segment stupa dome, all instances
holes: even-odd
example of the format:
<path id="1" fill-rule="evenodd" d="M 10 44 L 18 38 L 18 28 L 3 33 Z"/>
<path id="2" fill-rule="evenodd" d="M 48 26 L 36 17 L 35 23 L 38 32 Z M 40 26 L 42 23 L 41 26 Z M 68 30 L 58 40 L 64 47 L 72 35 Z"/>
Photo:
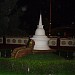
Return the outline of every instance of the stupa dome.
<path id="1" fill-rule="evenodd" d="M 36 28 L 35 35 L 45 35 L 45 33 L 44 29 L 40 28 L 38 28 L 37 30 Z"/>

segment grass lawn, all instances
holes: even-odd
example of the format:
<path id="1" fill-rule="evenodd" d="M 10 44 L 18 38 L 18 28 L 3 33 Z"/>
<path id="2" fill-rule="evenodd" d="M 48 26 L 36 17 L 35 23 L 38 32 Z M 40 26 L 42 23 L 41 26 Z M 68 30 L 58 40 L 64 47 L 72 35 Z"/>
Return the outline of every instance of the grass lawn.
<path id="1" fill-rule="evenodd" d="M 66 60 L 63 58 L 56 55 L 52 53 L 47 53 L 49 54 L 31 54 L 24 57 L 15 59 L 13 58 L 0 58 L 0 75 L 75 75 L 75 60 Z"/>

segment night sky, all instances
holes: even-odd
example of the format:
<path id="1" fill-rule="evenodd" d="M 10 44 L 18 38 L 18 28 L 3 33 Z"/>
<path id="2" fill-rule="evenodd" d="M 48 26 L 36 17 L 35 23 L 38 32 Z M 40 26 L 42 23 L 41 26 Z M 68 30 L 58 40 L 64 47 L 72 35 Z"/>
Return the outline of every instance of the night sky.
<path id="1" fill-rule="evenodd" d="M 45 28 L 46 32 L 48 32 L 50 23 L 50 18 L 51 17 L 51 21 L 52 25 L 51 24 L 51 29 L 59 27 L 65 27 L 63 26 L 70 27 L 74 27 L 75 19 L 75 7 L 74 0 L 51 0 L 51 3 L 50 3 L 50 0 L 12 0 L 15 2 L 11 2 L 9 1 L 11 0 L 8 0 L 8 3 L 7 0 L 1 0 L 0 5 L 2 7 L 0 7 L 2 15 L 0 15 L 0 20 L 1 20 L 3 21 L 0 21 L 0 33 L 2 34 L 15 33 L 16 35 L 15 30 L 18 33 L 25 33 L 25 32 L 29 34 L 34 34 L 37 27 L 39 20 L 39 16 L 41 12 L 43 19 L 44 30 Z M 9 5 L 8 7 L 5 6 L 5 7 L 2 6 L 2 4 L 6 5 L 5 4 Z M 8 23 L 7 21 L 4 25 L 4 23 L 6 20 L 5 17 L 7 17 L 8 21 L 7 19 Z M 51 11 L 50 10 L 50 4 L 51 4 Z M 9 4 L 9 2 L 12 4 L 10 6 Z M 50 16 L 50 12 L 51 12 L 51 15 L 52 16 Z M 5 11 L 10 10 L 7 12 Z M 6 10 L 5 8 L 6 7 Z M 4 9 L 4 12 L 3 10 Z M 3 17 L 3 20 L 2 19 Z"/>
<path id="2" fill-rule="evenodd" d="M 25 12 L 26 13 L 22 16 L 21 16 L 20 20 L 21 18 L 21 23 L 20 28 L 25 29 L 27 28 L 29 30 L 30 29 L 33 33 L 34 33 L 37 26 L 39 22 L 39 20 L 40 12 L 42 14 L 44 27 L 45 28 L 47 29 L 49 24 L 50 18 L 50 1 L 48 0 L 29 0 L 26 5 L 27 9 Z M 27 24 L 27 26 L 24 25 Z M 25 1 L 24 0 L 24 2 L 25 2 Z M 19 5 L 20 5 L 20 4 L 19 3 Z M 33 30 L 31 30 L 31 29 L 32 29 Z"/>

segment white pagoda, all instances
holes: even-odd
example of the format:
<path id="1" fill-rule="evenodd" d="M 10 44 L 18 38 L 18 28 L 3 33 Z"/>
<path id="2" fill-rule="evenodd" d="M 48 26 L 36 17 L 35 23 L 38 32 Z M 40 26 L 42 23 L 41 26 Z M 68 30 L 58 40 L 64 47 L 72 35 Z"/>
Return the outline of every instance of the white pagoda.
<path id="1" fill-rule="evenodd" d="M 45 35 L 45 30 L 43 28 L 42 21 L 42 17 L 40 13 L 40 16 L 39 25 L 37 25 L 37 30 L 36 28 L 35 35 L 30 39 L 34 40 L 35 44 L 33 49 L 36 50 L 50 50 L 49 46 L 48 45 L 49 38 Z"/>

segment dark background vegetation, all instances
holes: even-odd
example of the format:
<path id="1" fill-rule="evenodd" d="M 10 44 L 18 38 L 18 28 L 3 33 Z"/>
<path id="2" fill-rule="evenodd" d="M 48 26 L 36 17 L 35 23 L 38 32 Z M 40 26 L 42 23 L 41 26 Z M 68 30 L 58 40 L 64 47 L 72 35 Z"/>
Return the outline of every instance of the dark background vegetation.
<path id="1" fill-rule="evenodd" d="M 50 21 L 50 0 L 0 0 L 0 36 L 7 35 L 33 35 L 38 24 L 39 20 L 39 16 L 40 12 L 41 12 L 43 19 L 44 28 L 46 31 L 48 33 Z M 70 27 L 74 27 L 75 17 L 75 13 L 74 15 L 75 11 L 74 12 L 75 8 L 74 0 L 51 0 L 51 7 L 52 5 L 51 10 L 52 10 L 51 13 L 52 13 L 51 20 L 52 22 L 51 29 L 61 27 L 67 26 Z"/>

